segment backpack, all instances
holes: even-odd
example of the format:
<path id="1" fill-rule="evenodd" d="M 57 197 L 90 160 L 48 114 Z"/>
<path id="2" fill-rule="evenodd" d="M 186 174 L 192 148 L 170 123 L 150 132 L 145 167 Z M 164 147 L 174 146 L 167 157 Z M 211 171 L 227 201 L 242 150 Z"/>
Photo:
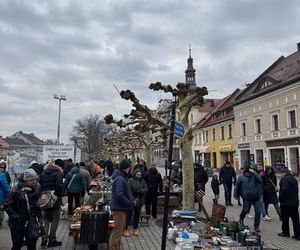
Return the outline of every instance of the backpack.
<path id="1" fill-rule="evenodd" d="M 41 196 L 37 202 L 37 206 L 38 206 L 43 209 L 45 209 L 52 208 L 56 201 L 57 201 L 57 197 L 54 193 L 54 191 L 43 191 L 41 195 Z"/>

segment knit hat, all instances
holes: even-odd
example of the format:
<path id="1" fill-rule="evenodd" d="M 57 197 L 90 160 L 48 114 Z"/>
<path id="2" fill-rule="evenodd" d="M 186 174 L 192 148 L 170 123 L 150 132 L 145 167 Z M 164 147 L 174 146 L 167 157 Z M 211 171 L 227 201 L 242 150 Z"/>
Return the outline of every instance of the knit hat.
<path id="1" fill-rule="evenodd" d="M 7 167 L 7 163 L 5 161 L 1 161 L 3 162 L 0 162 L 0 167 L 5 169 Z"/>
<path id="2" fill-rule="evenodd" d="M 29 169 L 25 170 L 23 180 L 24 178 L 25 183 L 27 181 L 36 180 L 38 177 L 36 173 L 33 169 Z"/>
<path id="3" fill-rule="evenodd" d="M 286 166 L 285 166 L 280 169 L 280 173 L 290 173 L 289 168 Z"/>
<path id="4" fill-rule="evenodd" d="M 122 160 L 120 163 L 119 169 L 122 170 L 126 169 L 131 167 L 131 166 L 128 160 Z"/>
<path id="5" fill-rule="evenodd" d="M 31 160 L 30 166 L 32 166 L 34 164 L 38 164 L 38 162 L 34 160 L 32 162 Z"/>

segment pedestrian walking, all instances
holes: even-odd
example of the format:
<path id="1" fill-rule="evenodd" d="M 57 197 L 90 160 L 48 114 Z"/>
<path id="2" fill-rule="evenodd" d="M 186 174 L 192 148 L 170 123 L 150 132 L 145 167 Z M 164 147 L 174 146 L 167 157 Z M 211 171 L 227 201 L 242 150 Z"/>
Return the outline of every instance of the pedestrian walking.
<path id="1" fill-rule="evenodd" d="M 203 166 L 199 163 L 194 163 L 194 189 L 196 192 L 201 191 L 203 191 L 205 194 L 205 186 L 208 180 L 208 175 Z M 199 211 L 201 211 L 202 208 L 200 202 L 198 202 L 199 207 Z M 203 198 L 204 197 L 201 197 L 201 203 Z"/>
<path id="2" fill-rule="evenodd" d="M 123 235 L 126 237 L 130 236 L 128 229 L 132 216 L 133 218 L 133 230 L 132 234 L 135 236 L 139 236 L 139 231 L 138 229 L 141 211 L 143 204 L 145 204 L 145 198 L 148 190 L 147 185 L 143 177 L 142 171 L 138 168 L 134 171 L 132 178 L 129 181 L 130 190 L 133 196 L 134 201 L 133 212 L 133 217 L 131 212 L 127 214 L 126 228 L 124 231 Z"/>
<path id="3" fill-rule="evenodd" d="M 158 191 L 161 192 L 163 191 L 163 183 L 161 175 L 158 171 L 156 167 L 151 167 L 147 173 L 145 174 L 144 178 L 147 184 L 148 190 L 147 194 L 146 195 L 146 214 L 148 215 L 152 214 L 152 216 L 155 220 L 157 217 L 157 207 Z"/>
<path id="4" fill-rule="evenodd" d="M 236 173 L 234 169 L 231 165 L 230 161 L 227 161 L 221 169 L 219 173 L 219 180 L 222 184 L 223 182 L 225 197 L 225 202 L 226 206 L 233 206 L 232 201 L 231 203 L 232 191 L 232 184 L 235 185 L 236 181 Z"/>
<path id="5" fill-rule="evenodd" d="M 278 192 L 277 182 L 277 179 L 273 168 L 269 166 L 266 168 L 265 174 L 262 179 L 263 179 L 263 197 L 265 209 L 267 216 L 271 218 L 269 215 L 268 210 L 269 204 L 273 204 L 276 211 L 279 217 L 281 217 L 280 206 L 279 208 L 277 192 Z"/>
<path id="6" fill-rule="evenodd" d="M 298 195 L 299 191 L 298 186 L 298 182 L 295 177 L 292 176 L 288 168 L 289 167 L 283 167 L 280 172 L 281 172 L 282 176 L 279 186 L 280 186 L 279 195 L 279 199 L 281 212 L 282 226 L 282 232 L 277 235 L 279 236 L 286 237 L 290 237 L 289 222 L 289 218 L 291 218 L 293 225 L 294 236 L 291 236 L 295 239 L 300 240 L 300 233 L 299 210 L 298 212 L 299 204 L 299 197 Z"/>
<path id="7" fill-rule="evenodd" d="M 99 176 L 104 175 L 104 166 L 100 165 L 102 164 L 101 161 L 97 160 L 93 160 L 95 161 L 92 161 L 92 178 L 95 178 Z"/>
<path id="8" fill-rule="evenodd" d="M 65 190 L 67 191 L 68 201 L 68 212 L 70 217 L 73 213 L 73 202 L 75 199 L 75 208 L 80 207 L 80 196 L 84 194 L 86 188 L 84 176 L 80 173 L 80 169 L 76 166 L 71 169 L 71 170 L 68 174 L 65 181 Z"/>
<path id="9" fill-rule="evenodd" d="M 218 204 L 220 189 L 219 190 L 219 185 L 221 185 L 220 181 L 219 183 L 218 175 L 213 175 L 213 177 L 211 183 L 211 187 L 214 195 L 213 202 L 214 204 Z"/>
<path id="10" fill-rule="evenodd" d="M 126 222 L 126 217 L 128 212 L 132 212 L 133 207 L 131 194 L 130 190 L 127 176 L 131 168 L 131 166 L 127 159 L 120 162 L 119 169 L 115 170 L 112 176 L 113 182 L 112 186 L 112 190 L 111 209 L 115 226 L 112 231 L 111 235 L 110 244 L 110 250 L 120 250 L 121 237 L 125 228 Z"/>
<path id="11" fill-rule="evenodd" d="M 84 162 L 80 162 L 79 164 L 80 172 L 84 177 L 85 181 L 85 192 L 82 197 L 81 195 L 80 202 L 80 204 L 83 205 L 84 203 L 85 193 L 89 193 L 91 180 L 91 176 L 88 170 L 86 170 L 86 167 Z"/>
<path id="12" fill-rule="evenodd" d="M 256 232 L 260 232 L 259 226 L 260 224 L 260 217 L 261 213 L 260 208 L 260 200 L 259 202 L 260 194 L 258 185 L 262 183 L 262 179 L 261 178 L 251 167 L 247 167 L 244 171 L 242 175 L 239 176 L 234 190 L 234 196 L 236 199 L 240 196 L 242 197 L 243 201 L 243 208 L 240 215 L 240 223 L 243 224 L 245 216 L 249 213 L 252 204 L 254 206 L 255 212 L 254 223 L 254 227 Z"/>
<path id="13" fill-rule="evenodd" d="M 63 177 L 63 172 L 62 168 L 52 163 L 45 165 L 45 170 L 41 173 L 40 178 L 40 183 L 42 192 L 45 191 L 52 191 L 57 198 L 55 202 L 52 207 L 43 210 L 43 217 L 45 230 L 47 234 L 42 238 L 41 247 L 46 247 L 46 246 L 50 247 L 61 246 L 62 242 L 57 240 L 56 236 L 57 230 L 59 224 L 61 211 L 62 202 L 62 198 L 64 190 Z"/>
<path id="14" fill-rule="evenodd" d="M 266 221 L 270 221 L 271 219 L 266 213 L 265 209 L 264 200 L 264 196 L 263 183 L 259 184 L 258 183 L 258 188 L 260 196 L 259 203 L 260 201 L 260 209 L 262 217 L 262 219 Z M 264 170 L 264 166 L 257 164 L 256 167 L 256 171 L 260 176 L 262 179 L 263 180 L 265 174 Z"/>
<path id="15" fill-rule="evenodd" d="M 7 182 L 10 188 L 11 184 L 11 179 L 10 175 L 7 170 L 7 163 L 5 161 L 1 161 L 3 162 L 0 162 L 0 171 L 2 171 L 5 175 Z"/>
<path id="16" fill-rule="evenodd" d="M 36 204 L 39 198 L 41 193 L 40 186 L 37 181 L 38 176 L 33 169 L 27 169 L 24 173 L 23 177 L 24 183 L 20 182 L 14 187 L 4 203 L 5 210 L 9 216 L 8 224 L 10 228 L 11 234 L 12 245 L 12 250 L 21 250 L 23 244 L 24 236 L 26 243 L 28 250 L 36 250 L 36 245 L 39 235 L 39 226 L 38 221 L 42 221 L 42 211 Z"/>
<path id="17" fill-rule="evenodd" d="M 1 229 L 3 225 L 4 215 L 4 201 L 5 199 L 8 195 L 10 191 L 9 185 L 7 181 L 7 179 L 4 172 L 6 166 L 4 167 L 1 161 L 0 168 L 0 229 Z"/>

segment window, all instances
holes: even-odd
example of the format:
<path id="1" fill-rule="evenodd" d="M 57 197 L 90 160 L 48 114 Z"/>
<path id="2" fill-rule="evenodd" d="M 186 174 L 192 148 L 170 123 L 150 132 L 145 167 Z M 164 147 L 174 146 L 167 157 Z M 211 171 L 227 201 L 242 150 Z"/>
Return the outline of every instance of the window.
<path id="1" fill-rule="evenodd" d="M 205 135 L 206 139 L 205 137 L 207 143 L 208 141 L 208 129 L 206 132 L 206 137 Z"/>
<path id="2" fill-rule="evenodd" d="M 213 138 L 213 141 L 217 140 L 216 139 L 215 135 L 216 137 L 216 132 L 214 128 L 213 130 L 213 136 L 212 134 Z"/>
<path id="3" fill-rule="evenodd" d="M 225 129 L 224 131 L 224 126 L 222 126 L 221 129 L 221 135 L 220 139 L 223 140 L 224 140 L 224 135 Z"/>
<path id="4" fill-rule="evenodd" d="M 202 133 L 197 134 L 199 135 L 199 144 L 202 144 Z"/>
<path id="5" fill-rule="evenodd" d="M 290 110 L 292 111 L 288 111 L 288 116 L 289 128 L 295 128 L 297 127 L 296 120 L 296 114 L 295 110 Z"/>
<path id="6" fill-rule="evenodd" d="M 247 123 L 243 122 L 241 124 L 241 131 L 240 132 L 241 136 L 246 136 L 246 124 Z"/>
<path id="7" fill-rule="evenodd" d="M 231 139 L 232 137 L 232 124 L 229 124 L 228 127 L 228 138 Z"/>
<path id="8" fill-rule="evenodd" d="M 279 125 L 278 114 L 274 114 L 276 115 L 272 115 L 272 127 L 273 131 L 278 131 L 279 129 Z"/>
<path id="9" fill-rule="evenodd" d="M 261 119 L 256 119 L 255 122 L 255 126 L 256 126 L 255 130 L 257 134 L 261 134 Z"/>

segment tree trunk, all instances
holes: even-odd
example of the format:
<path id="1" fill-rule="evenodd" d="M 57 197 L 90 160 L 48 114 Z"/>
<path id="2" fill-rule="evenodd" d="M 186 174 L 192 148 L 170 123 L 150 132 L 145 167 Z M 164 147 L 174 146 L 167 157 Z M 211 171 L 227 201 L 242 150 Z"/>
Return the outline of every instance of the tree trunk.
<path id="1" fill-rule="evenodd" d="M 190 210 L 194 210 L 194 178 L 193 157 L 191 149 L 192 147 L 192 142 L 187 133 L 186 134 L 180 144 L 182 156 L 182 164 L 183 182 L 182 187 L 183 185 L 183 209 Z"/>

